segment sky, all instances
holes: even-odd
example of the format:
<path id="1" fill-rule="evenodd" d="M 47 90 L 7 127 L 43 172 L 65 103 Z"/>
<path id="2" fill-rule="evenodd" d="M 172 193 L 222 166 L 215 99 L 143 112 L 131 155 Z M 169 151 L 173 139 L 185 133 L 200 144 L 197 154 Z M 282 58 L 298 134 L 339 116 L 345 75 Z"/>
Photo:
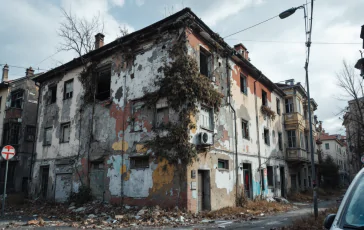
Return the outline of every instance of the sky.
<path id="1" fill-rule="evenodd" d="M 76 57 L 75 53 L 62 51 L 58 52 L 61 40 L 57 32 L 60 24 L 63 20 L 61 8 L 71 12 L 79 17 L 90 19 L 95 15 L 100 15 L 104 22 L 105 44 L 113 41 L 120 35 L 119 26 L 127 28 L 129 32 L 141 29 L 186 7 L 190 7 L 210 28 L 223 37 L 243 29 L 277 15 L 284 10 L 304 4 L 307 0 L 154 0 L 14 0 L 8 1 L 2 0 L 0 11 L 0 65 L 7 63 L 10 67 L 9 75 L 12 80 L 24 76 L 25 68 L 31 66 L 38 72 L 43 72 L 71 60 Z M 323 126 L 326 131 L 332 133 L 345 133 L 337 113 L 346 106 L 346 102 L 338 99 L 341 93 L 336 84 L 336 74 L 341 71 L 343 59 L 352 65 L 361 57 L 359 51 L 362 47 L 360 37 L 360 29 L 363 22 L 362 11 L 364 4 L 363 0 L 316 0 L 314 4 L 311 54 L 309 70 L 311 96 L 318 103 L 318 108 L 315 112 L 319 120 L 323 120 Z M 303 10 L 297 10 L 295 14 L 283 20 L 277 17 L 256 27 L 226 38 L 225 41 L 232 46 L 241 42 L 247 47 L 252 63 L 274 82 L 278 82 L 293 78 L 304 86 L 306 85 L 304 68 L 305 58 L 305 38 L 303 14 Z M 323 43 L 354 43 L 352 44 L 321 44 Z"/>

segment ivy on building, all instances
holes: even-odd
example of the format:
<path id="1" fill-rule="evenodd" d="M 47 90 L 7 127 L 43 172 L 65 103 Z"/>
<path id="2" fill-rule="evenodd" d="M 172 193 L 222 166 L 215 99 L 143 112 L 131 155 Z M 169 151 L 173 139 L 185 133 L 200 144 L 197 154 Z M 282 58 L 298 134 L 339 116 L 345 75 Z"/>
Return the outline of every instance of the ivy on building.
<path id="1" fill-rule="evenodd" d="M 261 107 L 261 112 L 268 117 L 273 121 L 275 120 L 276 114 L 270 107 L 263 105 Z"/>

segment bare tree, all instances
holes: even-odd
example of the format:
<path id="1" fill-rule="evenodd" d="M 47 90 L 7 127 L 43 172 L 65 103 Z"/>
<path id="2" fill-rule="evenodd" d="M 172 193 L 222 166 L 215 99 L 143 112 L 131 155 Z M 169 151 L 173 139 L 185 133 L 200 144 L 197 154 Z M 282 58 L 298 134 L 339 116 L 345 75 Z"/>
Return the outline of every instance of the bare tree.
<path id="1" fill-rule="evenodd" d="M 121 37 L 122 37 L 129 34 L 128 28 L 127 28 L 125 24 L 123 26 L 119 26 L 119 29 Z"/>
<path id="2" fill-rule="evenodd" d="M 102 33 L 104 29 L 104 24 L 101 19 L 99 14 L 95 16 L 90 20 L 84 18 L 80 18 L 75 15 L 70 11 L 68 12 L 62 8 L 62 13 L 64 17 L 64 21 L 60 23 L 60 27 L 58 31 L 58 35 L 64 40 L 60 44 L 59 49 L 65 51 L 74 51 L 80 56 L 81 56 L 93 50 L 94 48 L 94 36 L 98 33 Z"/>
<path id="3" fill-rule="evenodd" d="M 355 70 L 353 66 L 349 65 L 344 60 L 342 71 L 337 74 L 337 83 L 338 87 L 342 90 L 343 94 L 340 95 L 340 99 L 349 101 L 349 106 L 344 109 L 340 112 L 343 116 L 344 124 L 346 128 L 347 140 L 349 150 L 352 155 L 349 163 L 355 168 L 354 173 L 359 170 L 360 166 L 360 158 L 364 151 L 364 98 L 363 79 L 359 75 L 355 73 Z"/>

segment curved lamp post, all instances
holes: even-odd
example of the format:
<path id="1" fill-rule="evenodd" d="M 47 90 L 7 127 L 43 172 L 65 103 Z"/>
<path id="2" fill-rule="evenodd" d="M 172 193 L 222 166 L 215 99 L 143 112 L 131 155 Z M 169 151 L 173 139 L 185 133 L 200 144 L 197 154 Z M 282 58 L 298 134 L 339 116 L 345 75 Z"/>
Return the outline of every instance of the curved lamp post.
<path id="1" fill-rule="evenodd" d="M 311 167 L 313 191 L 313 197 L 314 211 L 315 219 L 317 219 L 318 213 L 317 197 L 316 184 L 316 176 L 314 158 L 313 134 L 312 127 L 311 101 L 309 86 L 308 69 L 310 53 L 311 40 L 312 22 L 312 14 L 313 8 L 312 6 L 311 13 L 311 21 L 307 17 L 305 4 L 297 7 L 291 8 L 279 14 L 280 19 L 284 19 L 290 16 L 295 13 L 297 9 L 303 9 L 304 11 L 305 29 L 306 43 L 305 43 L 307 48 L 306 57 L 305 67 L 307 87 L 308 105 L 309 124 L 310 140 L 311 162 Z M 313 7 L 313 3 L 312 1 L 312 5 Z"/>

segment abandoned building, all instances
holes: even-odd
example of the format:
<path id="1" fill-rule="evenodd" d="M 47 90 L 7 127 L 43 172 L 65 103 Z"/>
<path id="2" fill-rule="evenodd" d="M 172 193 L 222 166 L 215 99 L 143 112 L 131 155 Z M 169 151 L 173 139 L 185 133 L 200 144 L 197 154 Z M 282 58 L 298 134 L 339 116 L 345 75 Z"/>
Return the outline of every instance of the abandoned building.
<path id="1" fill-rule="evenodd" d="M 204 24 L 188 7 L 147 27 L 104 45 L 104 34 L 95 35 L 95 50 L 34 78 L 39 85 L 39 99 L 36 149 L 31 191 L 33 196 L 60 202 L 66 201 L 71 192 L 77 192 L 82 185 L 90 185 L 94 198 L 113 203 L 135 205 L 158 205 L 164 207 L 181 207 L 194 212 L 235 205 L 236 197 L 243 196 L 250 198 L 257 197 L 286 196 L 293 183 L 297 184 L 295 163 L 287 163 L 285 154 L 295 148 L 295 152 L 289 155 L 289 160 L 304 163 L 307 170 L 307 151 L 301 150 L 300 139 L 294 139 L 296 145 L 288 144 L 294 140 L 286 135 L 290 116 L 300 116 L 303 121 L 297 121 L 293 128 L 298 135 L 304 132 L 306 126 L 303 119 L 304 107 L 297 113 L 286 109 L 291 91 L 272 82 L 250 62 L 248 49 L 241 44 L 231 47 L 217 34 Z M 304 179 L 308 183 L 309 175 Z"/>
<path id="2" fill-rule="evenodd" d="M 9 66 L 5 65 L 3 69 L 2 79 L 0 93 L 1 113 L 1 138 L 1 148 L 6 145 L 12 145 L 16 151 L 16 155 L 9 162 L 7 186 L 7 191 L 10 193 L 28 193 L 28 181 L 30 177 L 32 166 L 32 159 L 35 140 L 38 96 L 38 89 L 33 80 L 34 75 L 34 71 L 31 67 L 26 70 L 25 77 L 13 80 L 8 80 Z M 5 160 L 1 159 L 0 177 L 1 183 L 1 189 L 3 189 L 5 176 Z"/>
<path id="3" fill-rule="evenodd" d="M 284 99 L 284 126 L 287 137 L 286 156 L 286 160 L 288 164 L 290 175 L 291 191 L 302 191 L 312 187 L 312 181 L 313 181 L 311 169 L 311 150 L 309 138 L 309 120 L 308 109 L 311 109 L 314 151 L 314 159 L 316 171 L 317 172 L 318 159 L 317 144 L 321 144 L 321 142 L 317 141 L 319 136 L 317 131 L 318 125 L 317 117 L 314 115 L 314 111 L 317 110 L 317 104 L 314 99 L 311 98 L 311 106 L 308 106 L 307 95 L 306 91 L 300 83 L 295 83 L 293 78 L 285 82 L 285 84 L 277 83 L 278 86 L 284 91 L 286 95 Z"/>

